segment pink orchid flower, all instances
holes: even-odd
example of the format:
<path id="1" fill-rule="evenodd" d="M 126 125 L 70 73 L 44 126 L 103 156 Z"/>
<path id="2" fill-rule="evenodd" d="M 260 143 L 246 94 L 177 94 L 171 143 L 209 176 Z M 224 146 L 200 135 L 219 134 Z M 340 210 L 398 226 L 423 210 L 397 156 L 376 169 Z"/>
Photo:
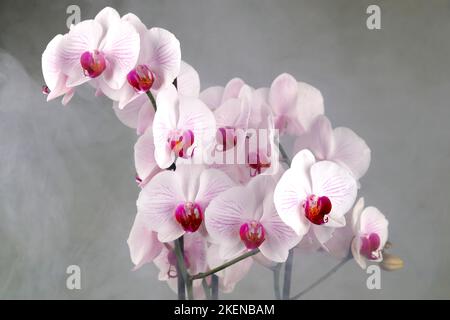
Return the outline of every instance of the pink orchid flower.
<path id="1" fill-rule="evenodd" d="M 330 122 L 327 117 L 320 115 L 315 120 L 309 130 L 299 137 L 295 143 L 295 150 L 309 149 L 318 160 L 327 160 L 335 162 L 340 165 L 345 167 L 350 170 L 357 180 L 361 178 L 367 171 L 370 164 L 371 152 L 365 141 L 361 138 L 349 128 L 341 127 L 333 129 Z"/>
<path id="2" fill-rule="evenodd" d="M 67 77 L 66 85 L 69 87 L 74 87 L 94 79 L 96 87 L 105 88 L 116 90 L 122 87 L 126 80 L 127 73 L 134 68 L 139 55 L 140 47 L 140 42 L 139 35 L 133 25 L 128 22 L 121 19 L 118 13 L 114 9 L 107 7 L 98 13 L 94 19 L 90 20 L 86 20 L 72 26 L 68 34 L 65 35 L 61 42 L 59 47 L 60 63 L 60 69 Z"/>
<path id="3" fill-rule="evenodd" d="M 195 165 L 178 165 L 176 171 L 165 171 L 158 174 L 152 178 L 142 190 L 137 201 L 138 212 L 148 217 L 148 226 L 153 230 L 158 233 L 158 239 L 162 242 L 167 242 L 172 241 L 187 233 L 193 233 L 200 229 L 205 218 L 205 211 L 211 200 L 221 193 L 234 185 L 232 181 L 227 175 L 220 171 L 215 169 L 207 169 L 203 166 Z"/>
<path id="4" fill-rule="evenodd" d="M 285 134 L 298 135 L 309 129 L 315 117 L 324 113 L 323 98 L 319 90 L 308 84 L 302 82 L 298 82 L 294 77 L 284 72 L 273 81 L 268 94 L 268 101 L 274 113 L 275 120 L 275 127 L 280 130 L 280 134 Z"/>
<path id="5" fill-rule="evenodd" d="M 122 109 L 119 108 L 119 102 L 115 101 L 113 104 L 113 108 L 116 115 L 122 123 L 131 128 L 136 129 L 138 135 L 143 134 L 152 125 L 155 112 L 154 107 L 148 97 L 144 94 L 142 95 L 138 95 L 127 103 L 127 105 Z M 200 82 L 198 74 L 196 70 L 186 62 L 182 61 L 180 72 L 177 78 L 177 90 L 180 95 L 194 97 L 198 97 L 200 88 Z"/>
<path id="6" fill-rule="evenodd" d="M 137 214 L 128 239 L 127 241 L 129 248 L 131 259 L 135 266 L 133 270 L 136 270 L 143 266 L 144 264 L 152 262 L 161 252 L 163 248 L 163 244 L 157 239 L 157 234 L 148 228 L 148 224 L 145 216 L 141 214 Z"/>
<path id="7" fill-rule="evenodd" d="M 270 176 L 258 176 L 249 182 L 247 186 L 238 186 L 225 191 L 212 201 L 206 211 L 205 218 L 206 228 L 213 241 L 221 245 L 219 251 L 221 259 L 231 259 L 249 250 L 258 248 L 265 257 L 276 262 L 283 262 L 287 259 L 289 250 L 299 242 L 300 238 L 292 229 L 281 220 L 275 209 L 273 202 L 273 191 L 276 181 Z"/>
<path id="8" fill-rule="evenodd" d="M 351 248 L 352 253 L 355 260 L 361 268 L 365 269 L 367 266 L 367 261 L 378 262 L 383 261 L 382 251 L 388 239 L 388 222 L 384 215 L 375 207 L 368 207 L 364 208 L 364 199 L 360 198 L 353 209 L 352 220 L 352 226 L 354 237 L 352 241 Z"/>
<path id="9" fill-rule="evenodd" d="M 219 278 L 219 288 L 222 292 L 227 293 L 231 293 L 234 289 L 236 284 L 242 280 L 246 276 L 250 269 L 253 264 L 253 259 L 244 259 L 239 262 L 234 264 L 227 268 L 215 273 Z M 219 252 L 221 247 L 217 244 L 211 244 L 207 251 L 207 259 L 209 268 L 212 269 L 221 265 L 227 262 L 229 260 L 221 259 Z"/>
<path id="10" fill-rule="evenodd" d="M 322 244 L 329 240 L 335 228 L 345 226 L 346 222 L 344 216 L 351 208 L 356 198 L 357 188 L 357 182 L 348 170 L 331 161 L 321 161 L 317 162 L 313 154 L 308 150 L 302 150 L 293 158 L 290 169 L 286 170 L 277 185 L 274 194 L 274 202 L 280 218 L 300 236 L 306 235 L 310 229 L 318 241 Z"/>
<path id="11" fill-rule="evenodd" d="M 184 238 L 184 261 L 187 271 L 190 275 L 194 275 L 198 273 L 207 271 L 207 247 L 206 240 L 200 235 L 195 233 L 193 234 L 187 234 Z M 177 273 L 177 259 L 174 250 L 174 243 L 168 243 L 162 248 L 161 253 L 153 261 L 160 271 L 158 278 L 161 281 L 166 281 L 171 289 L 175 292 L 177 292 L 177 277 L 179 276 Z M 202 279 L 193 280 L 193 294 L 195 299 L 204 299 L 205 297 L 202 286 Z"/>
<path id="12" fill-rule="evenodd" d="M 155 27 L 148 30 L 138 17 L 133 14 L 127 14 L 121 19 L 133 25 L 138 32 L 140 40 L 140 52 L 135 66 L 127 70 L 126 81 L 119 89 L 101 86 L 101 90 L 112 100 L 118 101 L 117 105 L 119 109 L 123 109 L 130 103 L 150 90 L 155 94 L 162 88 L 171 85 L 180 72 L 181 56 L 180 44 L 177 38 L 170 32 L 164 29 Z"/>
<path id="13" fill-rule="evenodd" d="M 169 168 L 178 158 L 191 159 L 194 155 L 194 150 L 197 158 L 203 161 L 204 151 L 211 146 L 215 136 L 216 125 L 214 115 L 202 101 L 197 98 L 184 96 L 178 94 L 174 86 L 170 86 L 159 92 L 156 100 L 158 107 L 153 124 L 153 133 L 155 145 L 155 157 L 156 161 L 161 168 Z"/>

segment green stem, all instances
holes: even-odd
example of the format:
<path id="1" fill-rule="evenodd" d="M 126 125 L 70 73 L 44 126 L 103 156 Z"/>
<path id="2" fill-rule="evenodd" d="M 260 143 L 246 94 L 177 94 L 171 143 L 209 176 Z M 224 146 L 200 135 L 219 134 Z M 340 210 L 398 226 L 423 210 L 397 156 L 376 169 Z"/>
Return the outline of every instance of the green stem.
<path id="1" fill-rule="evenodd" d="M 291 161 L 291 160 L 287 153 L 283 147 L 281 143 L 279 143 L 279 149 L 282 156 L 285 161 L 287 161 L 287 163 L 290 167 Z"/>
<path id="2" fill-rule="evenodd" d="M 193 280 L 199 279 L 202 279 L 213 274 L 222 270 L 232 265 L 256 254 L 259 252 L 259 249 L 255 249 L 244 254 L 221 265 L 215 268 L 203 273 L 199 273 L 193 276 L 189 277 Z"/>
<path id="3" fill-rule="evenodd" d="M 305 294 L 325 280 L 332 275 L 339 269 L 348 261 L 352 259 L 350 255 L 349 257 L 345 258 L 328 272 L 321 277 L 301 292 L 290 298 L 290 300 L 294 300 L 298 299 Z"/>
<path id="4" fill-rule="evenodd" d="M 285 299 L 283 300 L 289 299 L 290 293 L 291 283 L 292 271 L 293 267 L 294 251 L 292 248 L 289 252 L 289 254 L 286 262 L 285 265 L 284 279 L 283 288 L 282 299 Z"/>
<path id="5" fill-rule="evenodd" d="M 282 264 L 280 263 L 279 263 L 272 269 L 273 273 L 273 277 L 274 293 L 276 301 L 281 299 L 280 284 L 280 276 Z"/>
<path id="6" fill-rule="evenodd" d="M 203 278 L 202 280 L 202 284 L 205 295 L 207 300 L 211 300 L 211 292 L 210 288 L 207 283 L 206 278 Z"/>
<path id="7" fill-rule="evenodd" d="M 189 295 L 189 285 L 192 286 L 192 282 L 188 283 L 188 276 L 184 260 L 184 244 L 183 237 L 179 237 L 175 242 L 175 253 L 177 260 L 177 266 L 178 288 L 178 295 L 180 300 L 185 300 L 185 284 L 188 289 L 188 298 L 191 299 Z"/>
<path id="8" fill-rule="evenodd" d="M 211 277 L 211 290 L 212 300 L 218 300 L 218 291 L 219 279 L 217 275 L 213 274 Z"/>
<path id="9" fill-rule="evenodd" d="M 146 93 L 150 100 L 155 111 L 155 113 L 157 109 L 157 105 L 154 97 L 150 90 L 149 89 Z"/>

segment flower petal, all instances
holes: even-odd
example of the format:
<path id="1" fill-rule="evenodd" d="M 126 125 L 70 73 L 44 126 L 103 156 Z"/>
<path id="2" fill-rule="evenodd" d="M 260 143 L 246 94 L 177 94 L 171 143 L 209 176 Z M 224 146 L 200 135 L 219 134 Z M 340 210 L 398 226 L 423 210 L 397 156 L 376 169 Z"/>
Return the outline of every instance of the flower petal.
<path id="1" fill-rule="evenodd" d="M 288 114 L 293 111 L 295 112 L 297 98 L 298 88 L 297 80 L 291 75 L 286 73 L 283 73 L 276 78 L 272 83 L 270 90 L 269 97 L 269 101 L 276 115 L 277 114 Z"/>
<path id="2" fill-rule="evenodd" d="M 365 141 L 350 129 L 344 127 L 334 128 L 333 134 L 335 143 L 333 152 L 330 160 L 334 161 L 348 168 L 354 175 L 356 179 L 360 179 L 367 171 L 370 164 L 371 152 Z"/>
<path id="3" fill-rule="evenodd" d="M 242 244 L 239 248 L 244 247 L 240 239 L 239 230 L 242 224 L 252 217 L 254 209 L 258 206 L 255 199 L 247 194 L 246 187 L 238 186 L 227 190 L 217 197 L 212 200 L 206 209 L 205 216 L 205 224 L 209 235 L 223 246 L 233 248 L 239 243 Z"/>
<path id="4" fill-rule="evenodd" d="M 306 173 L 306 168 L 309 164 L 307 162 L 303 163 L 300 161 L 296 162 L 297 164 L 286 171 L 279 181 L 275 189 L 274 196 L 274 203 L 280 218 L 300 236 L 306 234 L 309 228 L 309 223 L 301 213 L 300 215 L 302 202 L 311 192 L 311 188 L 309 176 Z"/>
<path id="5" fill-rule="evenodd" d="M 364 234 L 369 235 L 373 233 L 377 234 L 380 238 L 380 248 L 383 248 L 387 240 L 388 236 L 388 221 L 385 217 L 377 208 L 373 207 L 366 207 L 363 211 L 360 217 L 360 230 L 359 234 Z"/>
<path id="6" fill-rule="evenodd" d="M 100 41 L 103 35 L 103 29 L 100 23 L 94 20 L 85 20 L 73 26 L 67 35 L 65 35 L 61 43 L 61 69 L 67 76 L 68 74 L 67 85 L 71 87 L 79 85 L 90 80 L 91 78 L 85 76 L 80 62 L 81 55 L 86 51 L 92 51 L 98 49 Z"/>
<path id="7" fill-rule="evenodd" d="M 178 92 L 182 95 L 194 97 L 198 97 L 200 93 L 200 79 L 198 74 L 196 70 L 192 66 L 185 62 L 181 60 L 181 65 L 180 72 L 177 78 L 177 88 Z"/>
<path id="8" fill-rule="evenodd" d="M 298 117 L 299 121 L 304 129 L 307 130 L 309 129 L 316 116 L 324 114 L 324 108 L 323 99 L 322 95 L 320 91 L 314 87 L 308 84 L 303 82 L 298 82 L 298 98 L 297 102 L 298 106 Z"/>
<path id="9" fill-rule="evenodd" d="M 313 188 L 313 193 L 318 196 L 325 196 L 329 198 L 332 204 L 330 215 L 333 215 L 337 220 L 351 209 L 356 199 L 357 191 L 357 184 L 352 174 L 346 169 L 331 161 L 321 161 L 314 164 L 311 168 L 311 176 Z"/>
<path id="10" fill-rule="evenodd" d="M 137 214 L 135 218 L 134 223 L 127 241 L 129 247 L 131 259 L 134 265 L 135 265 L 134 270 L 138 269 L 143 265 L 152 261 L 159 255 L 162 249 L 163 245 L 157 239 L 156 233 L 150 230 L 147 225 L 145 217 L 141 214 Z"/>
<path id="11" fill-rule="evenodd" d="M 295 144 L 295 150 L 308 149 L 312 151 L 315 157 L 319 160 L 329 160 L 332 150 L 334 150 L 334 141 L 333 130 L 330 122 L 327 117 L 320 115 L 315 118 L 315 119 L 310 129 L 304 134 L 300 136 L 297 140 Z"/>
<path id="12" fill-rule="evenodd" d="M 223 95 L 221 101 L 222 103 L 231 98 L 237 98 L 239 95 L 241 89 L 245 84 L 245 83 L 242 79 L 238 78 L 232 78 L 227 84 L 224 89 Z"/>
<path id="13" fill-rule="evenodd" d="M 196 197 L 196 202 L 198 202 L 204 207 L 202 208 L 206 208 L 213 199 L 223 192 L 229 189 L 236 184 L 223 172 L 217 169 L 208 169 L 203 171 L 200 177 L 199 188 Z"/>
<path id="14" fill-rule="evenodd" d="M 177 38 L 170 32 L 161 28 L 151 28 L 145 36 L 141 45 L 143 51 L 140 58 L 141 63 L 148 64 L 153 72 L 155 73 L 155 81 L 152 88 L 156 90 L 166 86 L 171 85 L 180 72 L 181 56 L 180 44 Z"/>
<path id="15" fill-rule="evenodd" d="M 139 55 L 140 45 L 140 38 L 135 28 L 129 23 L 125 21 L 121 21 L 110 26 L 103 41 L 101 50 L 104 52 L 108 63 L 107 67 L 103 73 L 103 79 L 110 88 L 118 90 L 123 86 L 126 81 L 126 77 L 129 71 L 133 69 L 136 64 Z"/>
<path id="16" fill-rule="evenodd" d="M 282 221 L 276 210 L 272 200 L 274 198 L 270 193 L 267 197 L 268 201 L 264 201 L 264 213 L 260 222 L 264 227 L 266 236 L 264 241 L 259 248 L 264 256 L 275 262 L 285 262 L 289 254 L 289 250 L 298 244 L 302 237 L 296 234 L 293 229 Z"/>
<path id="17" fill-rule="evenodd" d="M 224 92 L 224 88 L 219 86 L 214 86 L 206 89 L 201 92 L 199 98 L 212 110 L 214 110 L 220 106 L 221 104 L 222 97 Z"/>
<path id="18" fill-rule="evenodd" d="M 183 229 L 176 221 L 174 217 L 174 213 L 176 206 L 185 201 L 177 176 L 173 171 L 165 171 L 158 174 L 141 190 L 137 203 L 138 212 L 146 216 L 149 228 L 157 232 L 160 241 L 165 242 L 174 240 L 184 233 Z"/>
<path id="19" fill-rule="evenodd" d="M 154 144 L 152 131 L 149 130 L 139 138 L 136 143 L 134 148 L 134 152 L 135 164 L 137 174 L 142 181 L 147 181 L 155 175 L 161 171 L 154 158 Z"/>

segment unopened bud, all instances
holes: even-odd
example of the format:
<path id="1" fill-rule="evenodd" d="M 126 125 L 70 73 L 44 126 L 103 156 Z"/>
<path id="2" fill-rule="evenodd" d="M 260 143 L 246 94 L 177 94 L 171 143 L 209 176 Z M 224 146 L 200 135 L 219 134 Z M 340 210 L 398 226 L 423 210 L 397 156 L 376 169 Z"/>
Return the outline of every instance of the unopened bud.
<path id="1" fill-rule="evenodd" d="M 397 256 L 390 254 L 384 253 L 383 256 L 383 260 L 380 264 L 380 266 L 383 270 L 390 271 L 395 271 L 403 268 L 404 264 L 403 260 Z"/>

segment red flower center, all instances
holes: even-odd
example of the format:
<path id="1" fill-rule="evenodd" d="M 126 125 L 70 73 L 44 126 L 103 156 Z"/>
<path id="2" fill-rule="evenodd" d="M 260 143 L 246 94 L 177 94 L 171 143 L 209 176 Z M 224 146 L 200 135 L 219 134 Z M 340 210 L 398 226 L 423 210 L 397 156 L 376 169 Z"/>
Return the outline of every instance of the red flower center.
<path id="1" fill-rule="evenodd" d="M 187 202 L 184 204 L 179 204 L 175 210 L 175 218 L 177 221 L 183 228 L 187 232 L 193 232 L 197 231 L 201 224 L 203 220 L 203 212 L 200 206 L 196 203 L 191 202 Z"/>
<path id="2" fill-rule="evenodd" d="M 92 51 L 94 52 L 87 51 L 82 54 L 80 58 L 80 62 L 83 69 L 84 74 L 89 77 L 94 78 L 98 77 L 104 71 L 106 67 L 106 61 L 103 53 L 97 50 Z"/>
<path id="3" fill-rule="evenodd" d="M 247 158 L 248 164 L 250 168 L 250 176 L 253 177 L 260 174 L 266 169 L 271 167 L 271 164 L 270 159 L 265 152 L 258 150 L 257 152 L 253 152 L 249 153 Z"/>
<path id="4" fill-rule="evenodd" d="M 193 154 L 194 150 L 190 150 L 190 149 L 194 143 L 194 133 L 190 130 L 181 131 L 177 130 L 170 134 L 168 141 L 170 149 L 179 157 L 186 158 L 190 158 Z"/>
<path id="5" fill-rule="evenodd" d="M 152 86 L 154 82 L 155 78 L 154 74 L 147 65 L 138 65 L 132 70 L 128 73 L 127 78 L 128 83 L 138 92 L 147 92 Z"/>
<path id="6" fill-rule="evenodd" d="M 381 241 L 379 236 L 375 233 L 371 233 L 371 234 L 364 237 L 361 237 L 361 243 L 360 254 L 366 257 L 367 259 L 372 260 L 377 260 L 381 257 L 381 253 L 379 249 Z"/>
<path id="7" fill-rule="evenodd" d="M 254 220 L 247 223 L 242 224 L 240 228 L 240 237 L 243 242 L 248 249 L 255 249 L 259 247 L 263 243 L 265 239 L 265 232 L 264 228 L 262 224 Z"/>
<path id="8" fill-rule="evenodd" d="M 310 195 L 303 204 L 303 207 L 306 218 L 313 223 L 317 225 L 321 225 L 329 221 L 327 215 L 331 212 L 332 206 L 331 202 L 328 197 L 324 196 L 319 197 L 315 195 Z"/>

